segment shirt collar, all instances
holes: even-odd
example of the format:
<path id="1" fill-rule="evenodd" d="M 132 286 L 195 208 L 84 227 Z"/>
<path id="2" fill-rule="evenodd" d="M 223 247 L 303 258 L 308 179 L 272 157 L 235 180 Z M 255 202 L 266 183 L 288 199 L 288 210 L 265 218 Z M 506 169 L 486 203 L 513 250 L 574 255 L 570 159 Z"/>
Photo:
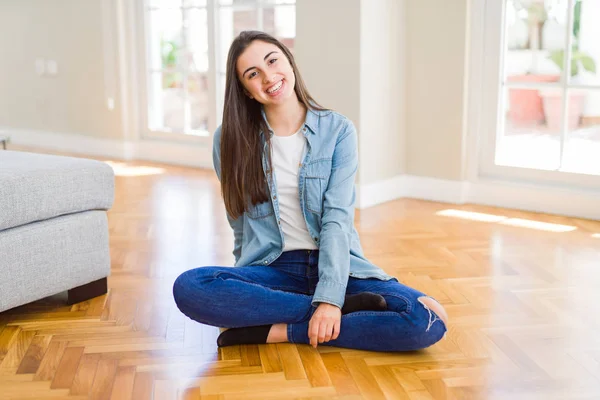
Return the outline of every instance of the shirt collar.
<path id="1" fill-rule="evenodd" d="M 303 126 L 308 128 L 308 132 L 315 134 L 317 130 L 319 119 L 318 111 L 308 108 L 306 114 L 305 122 Z M 263 107 L 261 107 L 261 114 L 266 124 L 271 136 L 273 135 L 273 130 L 269 124 Z"/>

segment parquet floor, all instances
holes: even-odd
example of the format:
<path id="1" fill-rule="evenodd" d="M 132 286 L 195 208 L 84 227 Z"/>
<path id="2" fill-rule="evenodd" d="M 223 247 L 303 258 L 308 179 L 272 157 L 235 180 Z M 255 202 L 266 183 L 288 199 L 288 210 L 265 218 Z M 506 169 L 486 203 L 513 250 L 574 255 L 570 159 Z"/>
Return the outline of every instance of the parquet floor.
<path id="1" fill-rule="evenodd" d="M 405 353 L 372 353 L 321 346 L 316 350 L 309 346 L 287 344 L 231 347 L 218 351 L 215 341 L 219 329 L 194 323 L 176 309 L 171 294 L 172 282 L 181 272 L 201 265 L 231 265 L 232 235 L 226 221 L 217 182 L 213 172 L 140 163 L 116 164 L 116 203 L 109 213 L 112 268 L 108 294 L 68 308 L 64 293 L 0 314 L 0 399 L 362 399 L 600 399 L 600 222 L 475 206 L 460 206 L 405 199 L 357 212 L 357 223 L 367 257 L 402 281 L 432 295 L 445 305 L 451 321 L 446 339 L 425 351 Z"/>

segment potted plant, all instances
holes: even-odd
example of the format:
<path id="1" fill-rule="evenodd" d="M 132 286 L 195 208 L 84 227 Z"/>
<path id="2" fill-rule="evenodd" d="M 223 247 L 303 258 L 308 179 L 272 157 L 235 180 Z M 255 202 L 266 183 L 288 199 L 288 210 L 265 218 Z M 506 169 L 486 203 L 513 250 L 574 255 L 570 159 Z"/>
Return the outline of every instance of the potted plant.
<path id="1" fill-rule="evenodd" d="M 544 113 L 547 127 L 553 132 L 561 132 L 562 93 L 562 89 L 553 88 L 541 91 L 543 102 Z M 572 130 L 576 129 L 582 116 L 585 99 L 585 92 L 581 90 L 569 90 L 568 126 L 568 130 Z M 593 58 L 574 47 L 571 58 L 571 69 L 570 73 L 571 79 L 576 78 L 581 73 L 582 69 L 595 74 L 596 72 L 596 66 Z M 563 72 L 565 52 L 564 50 L 552 51 L 548 58 L 553 61 Z"/>

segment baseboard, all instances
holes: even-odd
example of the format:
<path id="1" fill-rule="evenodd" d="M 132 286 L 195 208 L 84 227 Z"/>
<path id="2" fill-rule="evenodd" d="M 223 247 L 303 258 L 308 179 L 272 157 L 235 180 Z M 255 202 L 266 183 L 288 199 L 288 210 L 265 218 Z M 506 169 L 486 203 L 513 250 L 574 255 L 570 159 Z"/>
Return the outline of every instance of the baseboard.
<path id="1" fill-rule="evenodd" d="M 212 156 L 212 148 L 202 144 L 182 144 L 162 141 L 150 140 L 142 140 L 135 143 L 133 151 L 134 154 L 133 159 L 190 167 L 213 169 Z"/>
<path id="2" fill-rule="evenodd" d="M 461 204 L 466 203 L 469 191 L 469 182 L 448 180 L 426 177 L 409 175 L 405 175 L 404 182 L 406 189 L 405 197 L 419 199 L 442 202 L 446 203 Z"/>
<path id="3" fill-rule="evenodd" d="M 468 182 L 463 182 L 408 175 L 401 175 L 392 178 L 370 184 L 362 185 L 357 185 L 358 200 L 357 204 L 358 209 L 363 209 L 389 201 L 401 198 L 412 198 L 458 204 L 464 203 L 468 188 Z"/>
<path id="4" fill-rule="evenodd" d="M 40 131 L 0 128 L 0 135 L 4 134 L 10 137 L 10 144 L 30 147 L 85 156 L 95 156 L 111 158 L 119 160 L 141 160 L 160 163 L 201 168 L 212 168 L 212 150 L 207 145 L 188 143 L 183 144 L 154 140 L 141 140 L 133 142 L 128 142 L 111 139 L 98 138 L 77 134 L 70 134 Z"/>
<path id="5" fill-rule="evenodd" d="M 60 152 L 114 158 L 122 160 L 127 159 L 127 143 L 122 141 L 107 139 L 102 139 L 83 135 L 31 130 L 6 128 L 0 128 L 0 133 L 10 137 L 10 144 Z"/>
<path id="6" fill-rule="evenodd" d="M 408 175 L 403 175 L 368 185 L 357 185 L 358 200 L 357 208 L 362 209 L 400 198 L 413 198 L 453 204 L 463 204 L 467 203 L 485 205 L 588 219 L 600 220 L 600 191 L 579 190 L 503 181 L 482 180 L 475 182 L 467 182 L 446 180 Z"/>
<path id="7" fill-rule="evenodd" d="M 401 175 L 396 177 L 370 184 L 362 185 L 357 184 L 356 187 L 357 199 L 356 203 L 358 208 L 363 209 L 397 199 L 406 197 L 405 175 Z"/>
<path id="8" fill-rule="evenodd" d="M 600 191 L 570 189 L 499 181 L 481 181 L 470 184 L 468 203 L 487 205 L 550 214 L 596 220 L 600 220 Z"/>

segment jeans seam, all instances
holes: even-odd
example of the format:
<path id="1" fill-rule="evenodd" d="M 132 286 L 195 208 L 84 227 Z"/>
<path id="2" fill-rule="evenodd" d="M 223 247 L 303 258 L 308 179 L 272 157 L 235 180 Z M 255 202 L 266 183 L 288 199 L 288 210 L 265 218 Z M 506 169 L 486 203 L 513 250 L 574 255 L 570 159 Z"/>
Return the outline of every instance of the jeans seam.
<path id="1" fill-rule="evenodd" d="M 402 313 L 400 313 L 395 311 L 391 311 L 389 310 L 387 311 L 358 311 L 343 315 L 343 318 L 347 319 L 348 318 L 360 316 L 380 316 L 386 314 L 394 315 L 398 315 Z"/>
<path id="2" fill-rule="evenodd" d="M 254 282 L 250 282 L 246 280 L 242 277 L 232 274 L 239 280 L 247 284 L 249 284 L 272 290 L 277 290 L 295 294 L 304 294 L 302 293 L 298 293 L 294 290 L 297 288 L 292 288 L 281 286 L 268 286 L 261 284 L 256 283 Z M 230 273 L 230 271 L 216 271 L 213 275 L 213 279 L 217 279 L 226 280 L 218 276 L 224 273 Z"/>

